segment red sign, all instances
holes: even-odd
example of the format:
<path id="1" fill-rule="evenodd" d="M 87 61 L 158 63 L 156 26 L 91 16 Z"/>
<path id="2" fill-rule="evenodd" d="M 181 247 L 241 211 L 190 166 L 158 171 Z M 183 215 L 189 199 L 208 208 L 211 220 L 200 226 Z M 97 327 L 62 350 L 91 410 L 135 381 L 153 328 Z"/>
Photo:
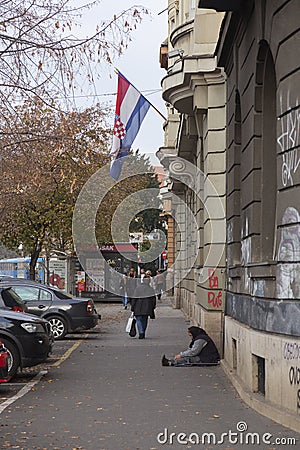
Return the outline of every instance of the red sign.
<path id="1" fill-rule="evenodd" d="M 77 274 L 77 287 L 78 291 L 84 291 L 85 289 L 85 272 L 81 271 L 78 271 Z"/>
<path id="2" fill-rule="evenodd" d="M 164 250 L 161 255 L 162 255 L 162 258 L 165 259 L 167 258 L 167 252 L 168 251 Z"/>
<path id="3" fill-rule="evenodd" d="M 85 283 L 78 283 L 78 291 L 85 291 Z"/>
<path id="4" fill-rule="evenodd" d="M 105 244 L 99 247 L 100 251 L 103 252 L 136 252 L 136 245 L 132 243 L 119 243 L 115 244 Z"/>

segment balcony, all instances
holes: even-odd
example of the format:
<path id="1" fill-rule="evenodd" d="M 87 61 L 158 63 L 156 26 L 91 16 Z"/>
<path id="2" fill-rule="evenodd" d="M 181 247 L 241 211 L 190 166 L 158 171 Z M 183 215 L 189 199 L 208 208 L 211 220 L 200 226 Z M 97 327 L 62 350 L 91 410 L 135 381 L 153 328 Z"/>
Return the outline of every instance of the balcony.
<path id="1" fill-rule="evenodd" d="M 200 101 L 200 107 L 197 103 L 197 108 L 204 109 L 207 107 L 205 89 L 207 82 L 207 76 L 214 73 L 216 69 L 216 60 L 214 54 L 221 24 L 224 14 L 213 11 L 205 10 L 207 11 L 198 11 L 194 19 L 184 23 L 173 30 L 170 36 L 170 42 L 173 48 L 168 50 L 168 63 L 167 74 L 162 81 L 163 98 L 181 113 L 192 114 L 195 108 L 195 100 Z"/>

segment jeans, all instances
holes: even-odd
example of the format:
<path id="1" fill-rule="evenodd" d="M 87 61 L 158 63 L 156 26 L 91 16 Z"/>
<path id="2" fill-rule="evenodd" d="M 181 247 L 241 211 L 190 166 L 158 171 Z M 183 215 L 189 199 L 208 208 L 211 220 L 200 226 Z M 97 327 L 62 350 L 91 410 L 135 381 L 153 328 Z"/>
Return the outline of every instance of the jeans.
<path id="1" fill-rule="evenodd" d="M 177 365 L 183 365 L 195 363 L 200 363 L 201 361 L 200 357 L 199 356 L 195 356 L 193 357 L 181 357 L 181 358 L 177 360 L 173 359 L 170 359 L 171 363 L 176 366 Z"/>
<path id="2" fill-rule="evenodd" d="M 127 298 L 127 294 L 125 293 L 122 297 L 122 302 L 124 307 L 127 306 L 127 301 L 128 303 Z"/>
<path id="3" fill-rule="evenodd" d="M 145 334 L 146 328 L 147 328 L 148 320 L 148 316 L 146 315 L 137 315 L 139 316 L 135 316 L 136 320 L 137 327 L 138 329 L 138 333 L 141 334 Z"/>

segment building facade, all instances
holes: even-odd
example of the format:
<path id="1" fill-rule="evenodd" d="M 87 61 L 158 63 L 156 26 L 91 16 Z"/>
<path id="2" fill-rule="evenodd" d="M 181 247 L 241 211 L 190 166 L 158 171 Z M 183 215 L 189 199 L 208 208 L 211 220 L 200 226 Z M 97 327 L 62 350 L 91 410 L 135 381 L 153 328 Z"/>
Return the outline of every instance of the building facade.
<path id="1" fill-rule="evenodd" d="M 196 219 L 197 232 L 200 236 L 198 257 L 184 277 L 180 276 L 174 292 L 174 306 L 181 308 L 192 322 L 206 328 L 215 340 L 223 356 L 223 366 L 243 399 L 262 413 L 293 429 L 300 431 L 300 150 L 300 54 L 298 49 L 300 40 L 300 4 L 298 0 L 197 0 L 168 1 L 169 36 L 161 59 L 167 72 L 162 82 L 163 96 L 169 106 L 165 146 L 159 150 L 158 156 L 168 171 L 170 179 L 169 191 L 176 194 L 171 210 L 178 208 L 175 232 L 175 251 L 183 268 L 189 265 L 189 251 L 181 252 L 183 242 L 195 241 L 195 235 L 181 201 L 191 209 Z M 209 249 L 223 247 L 224 251 L 215 266 L 208 262 Z M 205 183 L 185 181 L 198 175 L 200 170 Z M 215 188 L 214 193 L 204 186 L 208 180 Z M 185 172 L 185 178 L 179 178 L 175 170 Z M 189 164 L 197 169 L 189 171 Z"/>
<path id="2" fill-rule="evenodd" d="M 227 290 L 225 324 L 225 364 L 241 392 L 249 392 L 248 400 L 259 409 L 282 423 L 299 430 L 300 396 L 300 230 L 300 125 L 300 55 L 299 51 L 300 33 L 299 23 L 300 3 L 296 0 L 248 0 L 223 2 L 228 8 L 219 37 L 217 49 L 218 66 L 224 68 L 227 78 L 226 101 L 226 138 L 227 160 L 226 164 Z M 216 1 L 200 0 L 199 6 L 216 8 Z"/>
<path id="3" fill-rule="evenodd" d="M 168 106 L 168 119 L 165 129 L 165 146 L 160 149 L 157 154 L 161 162 L 167 170 L 170 178 L 168 194 L 163 195 L 170 215 L 174 214 L 174 241 L 168 246 L 175 248 L 174 276 L 175 280 L 174 297 L 174 306 L 183 310 L 192 323 L 207 329 L 222 353 L 223 347 L 223 328 L 225 297 L 225 173 L 226 168 L 225 147 L 225 79 L 222 71 L 216 67 L 215 49 L 223 14 L 215 11 L 198 9 L 195 1 L 191 0 L 169 1 L 168 10 L 169 35 L 168 42 L 161 46 L 161 63 L 166 70 L 166 75 L 162 81 L 163 97 Z"/>

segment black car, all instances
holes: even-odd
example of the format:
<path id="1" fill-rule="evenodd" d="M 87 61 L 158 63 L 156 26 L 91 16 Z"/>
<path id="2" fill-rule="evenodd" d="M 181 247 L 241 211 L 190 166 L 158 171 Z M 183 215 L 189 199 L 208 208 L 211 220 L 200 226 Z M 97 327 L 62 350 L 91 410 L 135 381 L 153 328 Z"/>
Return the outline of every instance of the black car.
<path id="1" fill-rule="evenodd" d="M 18 312 L 28 312 L 28 309 L 26 303 L 15 293 L 11 287 L 6 287 L 8 288 L 4 288 L 1 290 L 0 301 L 0 309 L 9 309 Z"/>
<path id="2" fill-rule="evenodd" d="M 0 309 L 0 340 L 8 352 L 8 376 L 13 378 L 19 368 L 30 367 L 44 361 L 52 351 L 53 339 L 49 323 L 45 320 L 26 313 L 16 312 L 9 310 Z"/>
<path id="3" fill-rule="evenodd" d="M 97 325 L 99 317 L 97 313 L 92 299 L 84 298 L 77 298 L 55 288 L 44 285 L 33 281 L 27 280 L 10 279 L 0 281 L 0 296 L 3 297 L 3 291 L 9 287 L 26 305 L 27 312 L 41 317 L 49 321 L 54 339 L 60 339 L 64 338 L 66 334 L 74 331 L 93 328 Z"/>

